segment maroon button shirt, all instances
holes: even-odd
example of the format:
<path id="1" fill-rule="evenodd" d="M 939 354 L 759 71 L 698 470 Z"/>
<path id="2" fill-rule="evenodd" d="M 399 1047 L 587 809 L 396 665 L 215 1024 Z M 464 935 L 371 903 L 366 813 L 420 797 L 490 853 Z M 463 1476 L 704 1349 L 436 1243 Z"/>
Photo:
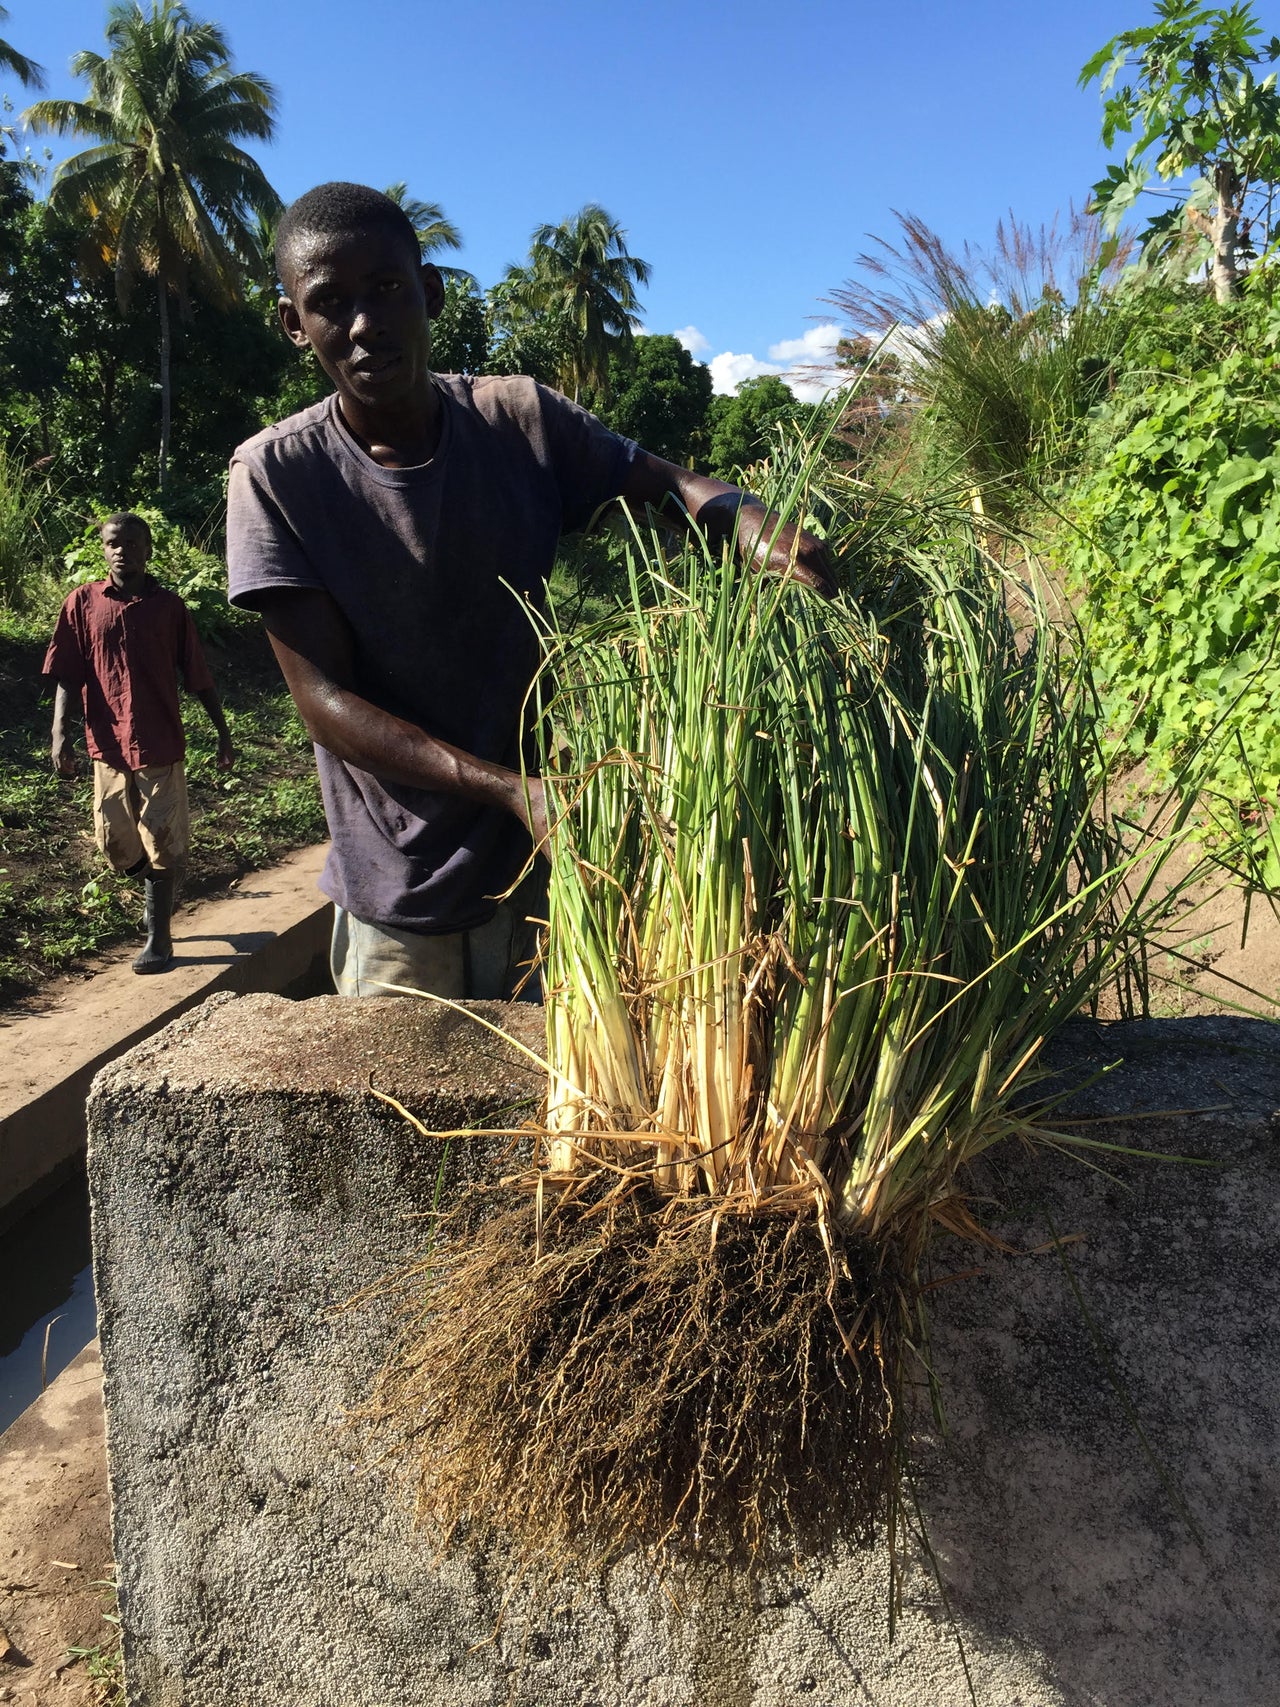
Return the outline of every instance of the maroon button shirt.
<path id="1" fill-rule="evenodd" d="M 178 669 L 189 693 L 209 691 L 214 687 L 189 610 L 180 598 L 147 575 L 141 593 L 133 597 L 117 589 L 109 578 L 76 588 L 65 601 L 43 664 L 43 674 L 82 694 L 88 754 L 120 771 L 179 763 L 186 753 L 177 682 Z"/>

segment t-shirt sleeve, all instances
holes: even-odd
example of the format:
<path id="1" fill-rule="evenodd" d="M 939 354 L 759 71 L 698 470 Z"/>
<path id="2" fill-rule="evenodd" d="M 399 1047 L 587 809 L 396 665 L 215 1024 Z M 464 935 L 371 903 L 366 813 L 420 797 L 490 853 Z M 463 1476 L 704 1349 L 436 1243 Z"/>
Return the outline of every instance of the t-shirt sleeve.
<path id="1" fill-rule="evenodd" d="M 585 527 L 600 506 L 620 496 L 640 447 L 635 442 L 611 431 L 593 415 L 548 387 L 537 386 L 552 464 L 560 492 L 564 532 Z"/>
<path id="2" fill-rule="evenodd" d="M 232 604 L 256 610 L 261 593 L 281 589 L 316 590 L 324 585 L 271 491 L 268 473 L 236 458 L 232 461 L 228 489 L 227 537 L 228 597 Z"/>
<path id="3" fill-rule="evenodd" d="M 74 619 L 74 593 L 64 602 L 42 665 L 42 674 L 72 688 L 82 688 L 86 679 L 86 661 L 82 641 Z"/>

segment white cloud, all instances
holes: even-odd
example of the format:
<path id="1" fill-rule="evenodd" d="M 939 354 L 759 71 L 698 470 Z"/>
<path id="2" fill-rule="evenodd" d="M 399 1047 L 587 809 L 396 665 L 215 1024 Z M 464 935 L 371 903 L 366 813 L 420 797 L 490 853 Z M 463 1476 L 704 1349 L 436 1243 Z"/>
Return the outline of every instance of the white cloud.
<path id="1" fill-rule="evenodd" d="M 711 348 L 710 342 L 695 325 L 691 325 L 675 330 L 672 334 L 689 353 L 696 358 L 700 357 Z"/>
<path id="2" fill-rule="evenodd" d="M 798 398 L 808 402 L 818 402 L 841 380 L 835 368 L 835 352 L 842 335 L 841 328 L 832 322 L 808 328 L 800 337 L 783 340 L 771 346 L 768 353 L 771 359 L 784 365 L 784 378 Z"/>
<path id="3" fill-rule="evenodd" d="M 889 333 L 884 343 L 884 353 L 898 357 L 905 367 L 914 367 L 920 359 L 922 350 L 926 349 L 931 335 L 939 328 L 945 324 L 948 317 L 944 311 L 913 327 L 895 326 Z"/>
<path id="4" fill-rule="evenodd" d="M 784 340 L 771 346 L 768 353 L 773 361 L 794 365 L 799 364 L 830 363 L 842 335 L 840 328 L 833 323 L 809 328 L 801 337 Z"/>
<path id="5" fill-rule="evenodd" d="M 842 334 L 834 323 L 811 328 L 798 337 L 779 340 L 768 347 L 768 360 L 763 360 L 750 353 L 721 352 L 710 361 L 714 393 L 732 395 L 744 380 L 767 374 L 780 376 L 799 399 L 811 402 L 819 401 L 838 380 L 833 364 L 836 347 Z"/>
<path id="6" fill-rule="evenodd" d="M 714 394 L 732 395 L 744 380 L 766 374 L 779 374 L 783 371 L 778 365 L 760 361 L 753 354 L 738 354 L 727 350 L 713 357 L 710 363 Z"/>

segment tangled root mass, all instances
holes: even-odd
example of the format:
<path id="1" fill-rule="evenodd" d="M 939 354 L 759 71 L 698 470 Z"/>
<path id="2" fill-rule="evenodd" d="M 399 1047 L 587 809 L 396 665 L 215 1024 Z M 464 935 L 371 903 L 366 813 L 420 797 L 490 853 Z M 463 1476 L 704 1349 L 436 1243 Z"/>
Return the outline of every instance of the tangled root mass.
<path id="1" fill-rule="evenodd" d="M 441 1532 L 502 1533 L 529 1559 L 599 1567 L 637 1548 L 668 1559 L 689 1551 L 760 1560 L 814 1551 L 838 1535 L 868 1537 L 892 1486 L 903 1318 L 901 1277 L 887 1271 L 888 1257 L 854 1245 L 829 1251 L 815 1222 L 789 1216 L 722 1217 L 639 1190 L 576 1194 L 540 1215 L 529 1192 L 509 1189 L 460 1203 L 440 1224 L 433 1256 L 395 1278 L 407 1323 L 379 1378 L 369 1413 L 382 1453 L 409 1476 L 420 1519 Z"/>

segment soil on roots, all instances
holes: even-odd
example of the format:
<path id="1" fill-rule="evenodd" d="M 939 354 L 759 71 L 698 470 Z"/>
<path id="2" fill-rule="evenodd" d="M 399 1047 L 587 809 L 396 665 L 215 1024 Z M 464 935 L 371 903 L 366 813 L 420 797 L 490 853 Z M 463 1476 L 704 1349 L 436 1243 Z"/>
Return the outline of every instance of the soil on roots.
<path id="1" fill-rule="evenodd" d="M 406 1324 L 383 1369 L 367 1413 L 380 1454 L 408 1478 L 420 1520 L 443 1534 L 503 1535 L 528 1562 L 598 1568 L 637 1548 L 670 1562 L 691 1552 L 760 1562 L 818 1552 L 837 1537 L 869 1537 L 890 1496 L 897 1459 L 900 1373 L 909 1290 L 892 1254 L 851 1243 L 828 1250 L 816 1221 L 787 1216 L 713 1217 L 708 1206 L 661 1199 L 647 1190 L 579 1192 L 539 1212 L 529 1191 L 475 1192 L 441 1221 L 431 1258 L 387 1282 L 401 1297 Z"/>

